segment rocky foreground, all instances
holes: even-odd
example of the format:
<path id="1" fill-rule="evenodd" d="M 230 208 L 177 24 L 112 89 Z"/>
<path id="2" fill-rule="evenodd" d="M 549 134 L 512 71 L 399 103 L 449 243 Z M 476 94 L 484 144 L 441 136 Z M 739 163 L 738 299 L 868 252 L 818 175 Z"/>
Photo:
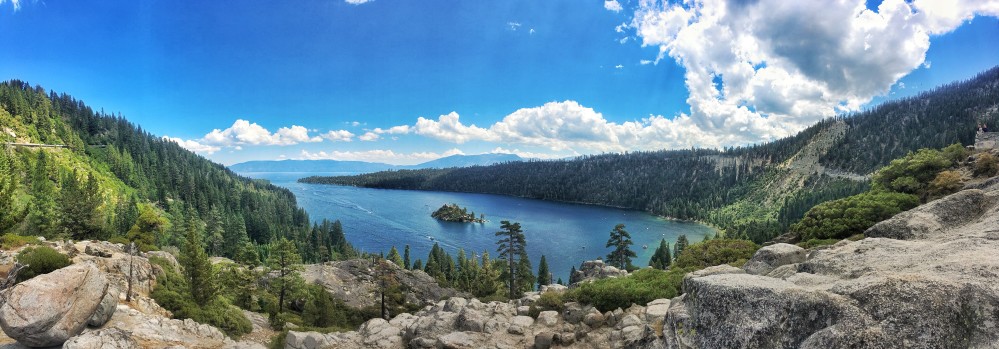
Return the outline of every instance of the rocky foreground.
<path id="1" fill-rule="evenodd" d="M 991 180 L 911 210 L 872 227 L 866 232 L 867 238 L 809 250 L 783 243 L 761 248 L 743 268 L 720 265 L 686 275 L 681 296 L 603 313 L 587 305 L 568 303 L 563 312 L 543 311 L 532 316 L 530 306 L 539 299 L 541 293 L 529 293 L 517 301 L 484 303 L 441 288 L 422 272 L 398 271 L 415 290 L 406 297 L 418 302 L 446 297 L 412 314 L 401 314 L 389 320 L 371 319 L 355 331 L 341 333 L 289 332 L 284 341 L 285 348 L 709 348 L 999 348 L 999 180 Z M 259 314 L 247 314 L 256 320 L 254 332 L 237 342 L 211 326 L 174 318 L 147 296 L 155 285 L 156 267 L 146 257 L 172 258 L 168 253 L 154 252 L 136 257 L 132 301 L 125 301 L 129 259 L 120 246 L 103 242 L 46 242 L 73 259 L 73 265 L 23 282 L 2 292 L 0 326 L 8 337 L 0 337 L 0 348 L 60 346 L 67 348 L 261 348 L 273 334 Z M 367 261 L 350 261 L 307 267 L 303 274 L 310 281 L 318 282 L 338 297 L 363 305 L 374 288 Z M 626 273 L 596 261 L 586 263 L 573 278 L 578 281 L 622 276 Z M 17 251 L 0 251 L 0 264 L 8 264 Z M 565 292 L 561 286 L 551 286 L 541 292 Z"/>
<path id="2" fill-rule="evenodd" d="M 681 296 L 603 313 L 587 306 L 569 303 L 564 312 L 545 311 L 535 318 L 528 316 L 528 305 L 538 297 L 533 293 L 515 303 L 485 302 L 454 297 L 410 314 L 401 314 L 389 321 L 378 319 L 368 321 L 358 331 L 343 333 L 290 332 L 286 339 L 286 348 L 602 348 L 620 347 L 639 348 L 999 348 L 999 183 L 991 181 L 929 203 L 880 223 L 866 231 L 867 238 L 808 251 L 794 245 L 778 244 L 764 247 L 742 268 L 717 266 L 686 275 Z"/>

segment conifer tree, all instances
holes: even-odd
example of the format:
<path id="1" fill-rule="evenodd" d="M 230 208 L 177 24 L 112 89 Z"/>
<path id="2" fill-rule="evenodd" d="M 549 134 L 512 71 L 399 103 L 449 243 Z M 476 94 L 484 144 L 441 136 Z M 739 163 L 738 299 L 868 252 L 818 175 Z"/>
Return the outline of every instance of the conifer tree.
<path id="1" fill-rule="evenodd" d="M 499 288 L 498 281 L 500 277 L 500 273 L 494 267 L 488 252 L 483 251 L 479 273 L 475 276 L 475 287 L 473 287 L 472 293 L 477 297 L 487 297 L 496 294 Z"/>
<path id="2" fill-rule="evenodd" d="M 539 263 L 539 267 L 537 276 L 538 282 L 537 284 L 540 291 L 541 287 L 552 283 L 552 275 L 549 268 L 545 255 L 542 255 Z"/>
<path id="3" fill-rule="evenodd" d="M 517 258 L 526 255 L 526 240 L 519 223 L 506 221 L 501 221 L 501 231 L 496 232 L 494 235 L 501 238 L 497 242 L 498 247 L 496 251 L 500 254 L 500 258 L 505 261 L 508 267 L 508 271 L 506 277 L 509 292 L 508 295 L 511 299 L 516 297 L 518 288 L 516 271 L 518 264 Z"/>
<path id="4" fill-rule="evenodd" d="M 395 246 L 392 246 L 390 250 L 386 259 L 391 262 L 396 264 L 397 266 L 402 267 L 404 263 L 403 260 Z"/>
<path id="5" fill-rule="evenodd" d="M 32 200 L 28 218 L 29 226 L 33 234 L 39 235 L 49 238 L 53 238 L 57 233 L 57 224 L 56 217 L 58 209 L 54 200 L 56 192 L 55 186 L 50 177 L 50 171 L 48 161 L 45 150 L 39 150 L 35 166 L 33 170 L 31 179 L 33 200 Z"/>
<path id="6" fill-rule="evenodd" d="M 19 221 L 22 219 L 22 211 L 16 206 L 14 194 L 16 187 L 15 179 L 10 175 L 14 173 L 12 170 L 12 165 L 8 158 L 6 149 L 0 149 L 0 234 L 6 233 L 10 229 Z"/>
<path id="7" fill-rule="evenodd" d="M 676 243 L 674 244 L 673 251 L 673 259 L 675 260 L 679 258 L 682 252 L 689 244 L 688 239 L 685 234 L 681 234 L 677 239 Z"/>
<path id="8" fill-rule="evenodd" d="M 669 244 L 664 240 L 666 239 L 661 239 L 660 243 L 650 260 L 649 265 L 654 268 L 663 270 L 667 269 L 670 265 L 672 260 L 670 253 L 670 249 Z"/>
<path id="9" fill-rule="evenodd" d="M 270 268 L 278 273 L 277 277 L 272 280 L 272 287 L 278 295 L 278 313 L 283 312 L 284 306 L 289 294 L 303 285 L 304 281 L 297 271 L 301 269 L 301 258 L 294 243 L 286 238 L 283 237 L 272 243 L 268 265 Z"/>
<path id="10" fill-rule="evenodd" d="M 629 246 L 633 244 L 629 233 L 625 229 L 625 224 L 617 224 L 610 233 L 610 237 L 605 246 L 614 248 L 607 256 L 607 263 L 620 269 L 627 269 L 631 264 L 631 258 L 636 257 L 635 252 L 631 251 Z"/>
<path id="11" fill-rule="evenodd" d="M 410 269 L 411 265 L 410 254 L 410 246 L 406 243 L 404 250 L 404 256 L 403 263 L 404 263 L 403 267 L 406 269 Z"/>
<path id="12" fill-rule="evenodd" d="M 191 220 L 188 225 L 186 236 L 181 253 L 180 263 L 183 268 L 185 276 L 189 286 L 191 295 L 196 303 L 203 306 L 212 301 L 217 294 L 214 271 L 212 266 L 202 244 L 201 234 L 196 223 Z"/>

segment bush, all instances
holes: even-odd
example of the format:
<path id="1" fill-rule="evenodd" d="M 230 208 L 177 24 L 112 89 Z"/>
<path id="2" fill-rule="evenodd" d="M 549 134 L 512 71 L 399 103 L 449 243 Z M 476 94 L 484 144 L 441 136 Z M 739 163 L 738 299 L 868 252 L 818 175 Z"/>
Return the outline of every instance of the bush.
<path id="1" fill-rule="evenodd" d="M 7 233 L 0 237 L 0 248 L 7 250 L 17 248 L 25 245 L 32 244 L 36 244 L 40 242 L 36 236 L 23 236 L 11 233 Z"/>
<path id="2" fill-rule="evenodd" d="M 68 257 L 47 246 L 39 246 L 35 247 L 27 247 L 18 254 L 17 259 L 19 263 L 27 265 L 27 267 L 21 270 L 17 277 L 18 282 L 24 281 L 39 275 L 45 274 L 64 267 L 69 266 L 71 262 Z"/>
<path id="3" fill-rule="evenodd" d="M 809 239 L 811 240 L 804 241 L 797 244 L 797 246 L 801 247 L 805 249 L 809 249 L 817 247 L 822 246 L 832 245 L 843 240 L 839 239 Z"/>
<path id="4" fill-rule="evenodd" d="M 191 295 L 189 287 L 183 276 L 166 260 L 154 257 L 150 259 L 150 263 L 160 266 L 161 273 L 157 278 L 156 286 L 150 295 L 159 305 L 173 313 L 173 317 L 179 319 L 191 319 L 197 322 L 209 324 L 218 328 L 231 337 L 237 337 L 252 330 L 252 324 L 245 316 L 240 309 L 230 304 L 225 298 L 217 297 L 204 305 L 198 305 Z"/>
<path id="5" fill-rule="evenodd" d="M 999 172 L 999 161 L 995 156 L 990 153 L 981 153 L 978 157 L 975 164 L 975 168 L 974 172 L 976 176 L 985 176 L 990 177 L 996 175 L 997 172 Z"/>
<path id="6" fill-rule="evenodd" d="M 960 173 L 953 170 L 941 171 L 930 184 L 928 188 L 928 193 L 933 197 L 941 197 L 956 192 L 962 188 L 964 184 Z"/>
<path id="7" fill-rule="evenodd" d="M 914 153 L 909 153 L 905 157 L 894 160 L 887 166 L 877 171 L 872 178 L 874 188 L 883 190 L 915 194 L 920 194 L 927 184 L 936 177 L 939 172 L 950 167 L 952 163 L 947 156 L 954 157 L 956 152 L 949 147 L 943 152 L 932 149 L 921 149 Z"/>
<path id="8" fill-rule="evenodd" d="M 562 297 L 566 301 L 574 301 L 592 305 L 602 312 L 611 311 L 618 308 L 626 309 L 632 304 L 639 304 L 644 305 L 656 299 L 677 297 L 680 293 L 680 287 L 684 274 L 699 268 L 688 268 L 682 269 L 674 267 L 667 271 L 650 268 L 642 269 L 624 277 L 603 279 L 588 283 L 583 283 L 576 288 L 566 292 Z"/>
<path id="9" fill-rule="evenodd" d="M 680 268 L 688 268 L 693 267 L 699 269 L 724 264 L 732 264 L 739 267 L 751 258 L 759 246 L 750 241 L 733 239 L 718 239 L 716 240 L 710 240 L 694 244 L 685 248 L 678 257 L 673 266 Z"/>
<path id="10" fill-rule="evenodd" d="M 542 293 L 537 301 L 529 308 L 529 316 L 536 318 L 543 311 L 557 311 L 560 313 L 565 309 L 565 293 L 563 292 L 547 291 L 549 292 Z"/>
<path id="11" fill-rule="evenodd" d="M 911 209 L 919 204 L 919 197 L 909 194 L 879 191 L 873 191 L 841 199 L 827 202 L 818 205 L 809 210 L 802 219 L 791 227 L 790 231 L 797 234 L 805 241 L 812 239 L 843 239 L 857 234 L 861 234 L 870 227 L 901 212 Z"/>

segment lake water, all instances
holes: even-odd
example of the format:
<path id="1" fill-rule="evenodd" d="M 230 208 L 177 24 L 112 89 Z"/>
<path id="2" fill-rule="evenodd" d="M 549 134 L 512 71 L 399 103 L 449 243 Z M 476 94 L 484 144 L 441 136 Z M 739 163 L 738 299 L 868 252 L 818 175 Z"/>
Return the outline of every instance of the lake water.
<path id="1" fill-rule="evenodd" d="M 401 254 L 405 245 L 411 245 L 411 260 L 425 259 L 434 243 L 438 243 L 455 257 L 459 248 L 464 248 L 468 255 L 488 251 L 492 259 L 497 256 L 495 232 L 500 230 L 500 221 L 507 220 L 520 223 L 527 240 L 527 250 L 536 272 L 541 255 L 545 255 L 556 280 L 560 277 L 567 282 L 570 268 L 583 262 L 605 256 L 611 250 L 605 247 L 610 232 L 617 223 L 624 223 L 634 242 L 633 250 L 639 255 L 632 263 L 645 267 L 662 237 L 672 244 L 680 234 L 686 234 L 692 242 L 701 241 L 706 234 L 714 234 L 715 230 L 702 224 L 667 220 L 639 211 L 483 194 L 374 189 L 297 183 L 296 179 L 312 175 L 341 175 L 326 173 L 241 173 L 245 176 L 270 180 L 274 184 L 290 189 L 313 220 L 338 219 L 342 222 L 348 240 L 357 248 L 367 252 L 386 252 L 395 245 Z M 431 213 L 446 203 L 454 203 L 478 214 L 484 214 L 488 222 L 483 224 L 442 222 L 430 217 Z"/>

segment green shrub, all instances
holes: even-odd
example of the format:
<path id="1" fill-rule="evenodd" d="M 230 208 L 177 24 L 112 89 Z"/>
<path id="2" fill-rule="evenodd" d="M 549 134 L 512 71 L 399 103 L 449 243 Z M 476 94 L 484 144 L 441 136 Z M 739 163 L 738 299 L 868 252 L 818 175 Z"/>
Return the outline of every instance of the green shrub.
<path id="1" fill-rule="evenodd" d="M 948 156 L 955 157 L 954 151 L 943 152 L 933 149 L 921 149 L 914 153 L 911 152 L 902 158 L 894 160 L 887 166 L 877 171 L 872 178 L 874 188 L 883 190 L 915 194 L 920 194 L 927 184 L 935 178 L 939 172 L 950 167 L 952 163 Z"/>
<path id="2" fill-rule="evenodd" d="M 803 241 L 814 239 L 841 239 L 860 234 L 873 225 L 897 214 L 915 207 L 919 204 L 919 197 L 909 194 L 879 191 L 873 191 L 841 199 L 822 203 L 810 209 L 800 221 L 792 226 L 790 230 L 800 236 Z"/>
<path id="3" fill-rule="evenodd" d="M 941 197 L 956 192 L 962 188 L 964 184 L 961 174 L 957 171 L 951 170 L 947 170 L 939 173 L 931 183 L 928 188 L 928 192 L 931 197 Z"/>
<path id="4" fill-rule="evenodd" d="M 64 267 L 69 266 L 71 262 L 68 257 L 47 246 L 39 246 L 35 247 L 27 247 L 18 254 L 17 259 L 19 263 L 27 265 L 27 267 L 21 270 L 17 277 L 18 282 L 24 281 L 39 275 L 45 274 Z"/>
<path id="5" fill-rule="evenodd" d="M 674 267 L 670 270 L 666 271 L 650 268 L 642 269 L 624 277 L 603 279 L 588 283 L 584 283 L 573 289 L 566 292 L 562 297 L 564 301 L 574 301 L 592 305 L 602 312 L 610 311 L 619 308 L 627 308 L 632 304 L 644 305 L 656 299 L 667 298 L 672 298 L 680 294 L 680 288 L 683 276 L 687 273 L 698 268 L 688 268 L 682 269 Z"/>
<path id="6" fill-rule="evenodd" d="M 237 337 L 252 330 L 252 325 L 239 308 L 232 305 L 223 297 L 216 297 L 206 304 L 198 305 L 191 295 L 189 287 L 183 276 L 166 260 L 154 257 L 150 259 L 150 263 L 160 266 L 161 273 L 157 278 L 157 284 L 150 295 L 159 305 L 173 313 L 173 317 L 179 319 L 191 319 L 197 322 L 209 324 L 218 328 L 230 336 Z"/>
<path id="7" fill-rule="evenodd" d="M 565 307 L 565 292 L 560 292 L 550 291 L 541 294 L 538 300 L 530 307 L 529 316 L 536 318 L 543 311 L 557 311 L 561 313 Z"/>
<path id="8" fill-rule="evenodd" d="M 8 233 L 0 237 L 0 248 L 7 250 L 17 248 L 25 245 L 32 244 L 36 244 L 40 242 L 36 236 L 23 236 L 12 233 Z"/>
<path id="9" fill-rule="evenodd" d="M 687 247 L 681 252 L 674 264 L 676 268 L 688 268 L 693 267 L 699 269 L 724 264 L 732 264 L 736 266 L 740 266 L 750 259 L 759 246 L 750 241 L 734 239 L 719 239 L 715 240 L 710 240 L 694 244 Z"/>

